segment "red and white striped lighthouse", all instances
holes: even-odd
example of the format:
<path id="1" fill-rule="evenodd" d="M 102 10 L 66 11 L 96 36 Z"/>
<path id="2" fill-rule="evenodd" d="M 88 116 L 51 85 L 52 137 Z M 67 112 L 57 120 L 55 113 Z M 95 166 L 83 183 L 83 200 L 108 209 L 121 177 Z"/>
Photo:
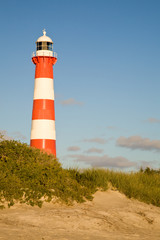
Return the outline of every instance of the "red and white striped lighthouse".
<path id="1" fill-rule="evenodd" d="M 46 35 L 46 31 L 43 30 L 43 36 L 39 37 L 36 43 L 36 54 L 32 58 L 32 62 L 36 65 L 35 72 L 35 80 L 34 93 L 33 104 L 32 119 L 31 136 L 30 145 L 39 149 L 41 149 L 56 156 L 56 144 L 55 121 L 54 97 L 53 71 L 53 65 L 57 62 L 57 57 L 56 53 L 53 53 L 53 41 Z"/>

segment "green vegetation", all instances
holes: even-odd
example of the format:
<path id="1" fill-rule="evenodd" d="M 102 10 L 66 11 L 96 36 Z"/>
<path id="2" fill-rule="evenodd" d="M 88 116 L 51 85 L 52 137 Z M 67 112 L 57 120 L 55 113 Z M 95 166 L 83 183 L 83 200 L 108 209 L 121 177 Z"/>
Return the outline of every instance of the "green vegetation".
<path id="1" fill-rule="evenodd" d="M 92 193 L 96 191 L 96 188 L 102 188 L 102 190 L 106 190 L 109 184 L 111 185 L 112 189 L 120 191 L 120 192 L 125 194 L 128 198 L 134 198 L 146 203 L 155 205 L 159 207 L 160 207 L 160 172 L 158 169 L 157 171 L 152 169 L 147 168 L 144 170 L 142 169 L 138 172 L 131 173 L 117 172 L 108 170 L 96 169 L 89 169 L 85 170 L 80 174 L 75 175 L 76 180 L 81 184 L 86 185 L 89 189 L 93 189 Z M 71 170 L 74 171 L 76 170 Z"/>
<path id="2" fill-rule="evenodd" d="M 148 168 L 135 173 L 125 173 L 99 169 L 89 169 L 81 171 L 76 169 L 63 169 L 57 159 L 55 159 L 53 155 L 49 155 L 38 150 L 30 147 L 26 144 L 11 140 L 12 141 L 4 140 L 0 142 L 0 208 L 3 208 L 7 201 L 9 207 L 13 205 L 17 201 L 21 203 L 26 203 L 33 206 L 37 204 L 40 208 L 45 200 L 49 202 L 53 199 L 70 204 L 74 201 L 78 202 L 82 202 L 93 199 L 93 194 L 98 190 L 106 191 L 109 185 L 123 193 L 130 198 L 134 198 L 144 202 L 153 204 L 160 207 L 160 171 L 152 170 Z"/>

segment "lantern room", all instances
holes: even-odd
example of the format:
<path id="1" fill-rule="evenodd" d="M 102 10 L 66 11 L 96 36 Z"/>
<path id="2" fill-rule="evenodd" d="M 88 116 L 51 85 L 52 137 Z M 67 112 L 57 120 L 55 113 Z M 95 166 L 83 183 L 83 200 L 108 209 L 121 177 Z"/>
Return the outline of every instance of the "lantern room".
<path id="1" fill-rule="evenodd" d="M 43 36 L 39 37 L 36 42 L 36 56 L 53 56 L 53 43 L 52 39 L 47 36 L 46 37 L 46 32 L 44 28 L 43 32 Z"/>

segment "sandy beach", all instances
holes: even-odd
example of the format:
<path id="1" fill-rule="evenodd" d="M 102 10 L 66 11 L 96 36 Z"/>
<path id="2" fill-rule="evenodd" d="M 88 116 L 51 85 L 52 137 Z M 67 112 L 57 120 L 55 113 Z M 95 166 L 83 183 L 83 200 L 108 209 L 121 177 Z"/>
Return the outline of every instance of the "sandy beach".
<path id="1" fill-rule="evenodd" d="M 73 206 L 68 206 L 59 204 L 45 203 L 42 208 L 28 206 L 17 204 L 9 209 L 0 210 L 0 239 L 7 240 L 60 240 L 101 240 L 105 239 L 114 240 L 137 239 L 160 240 L 160 208 L 137 201 L 138 200 L 129 199 L 117 191 L 108 190 L 107 192 L 96 192 L 93 202 L 88 202 L 81 204 L 76 204 Z"/>

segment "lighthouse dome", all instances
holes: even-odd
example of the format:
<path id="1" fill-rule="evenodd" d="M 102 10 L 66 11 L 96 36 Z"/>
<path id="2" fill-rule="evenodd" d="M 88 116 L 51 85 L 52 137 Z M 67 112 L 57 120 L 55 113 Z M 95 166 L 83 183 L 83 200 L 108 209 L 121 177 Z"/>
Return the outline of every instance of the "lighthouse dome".
<path id="1" fill-rule="evenodd" d="M 36 42 L 36 56 L 53 56 L 53 43 L 52 39 L 47 36 L 46 37 L 46 32 L 44 28 L 43 32 L 43 36 L 39 37 Z"/>
<path id="2" fill-rule="evenodd" d="M 50 37 L 46 36 L 46 32 L 44 28 L 43 32 L 43 36 L 39 37 L 36 42 L 36 43 L 39 42 L 48 42 L 53 43 L 52 39 Z"/>

